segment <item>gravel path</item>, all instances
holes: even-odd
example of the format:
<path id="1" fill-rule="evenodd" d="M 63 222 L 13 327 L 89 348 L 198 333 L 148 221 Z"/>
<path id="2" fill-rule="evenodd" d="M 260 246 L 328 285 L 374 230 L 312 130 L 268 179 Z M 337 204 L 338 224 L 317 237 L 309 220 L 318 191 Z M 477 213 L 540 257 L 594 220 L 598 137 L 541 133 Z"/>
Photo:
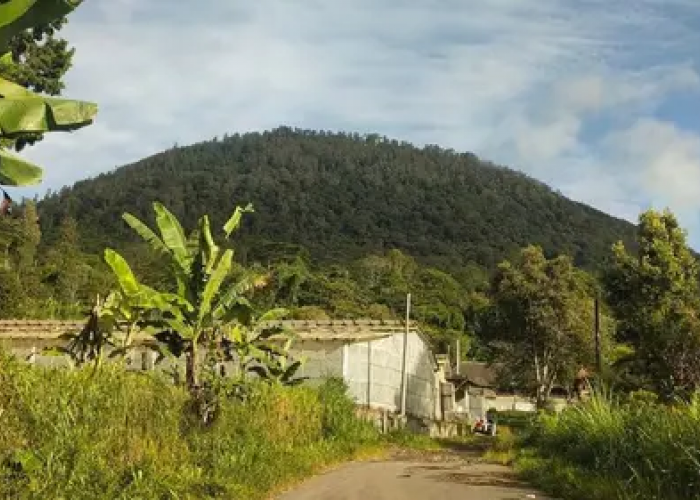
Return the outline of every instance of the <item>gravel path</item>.
<path id="1" fill-rule="evenodd" d="M 307 481 L 297 488 L 280 496 L 277 500 L 436 500 L 513 500 L 528 499 L 551 500 L 518 480 L 510 468 L 498 465 L 483 463 L 473 458 L 461 456 L 431 457 L 429 461 L 415 457 L 385 461 L 359 462 L 348 464 Z"/>

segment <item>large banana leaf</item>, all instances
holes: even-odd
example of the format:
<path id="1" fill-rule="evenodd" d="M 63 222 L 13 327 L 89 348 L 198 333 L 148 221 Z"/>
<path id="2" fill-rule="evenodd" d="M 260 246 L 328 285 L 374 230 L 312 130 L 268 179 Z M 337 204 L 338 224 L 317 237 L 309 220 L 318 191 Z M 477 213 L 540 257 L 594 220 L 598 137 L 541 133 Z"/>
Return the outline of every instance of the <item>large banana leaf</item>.
<path id="1" fill-rule="evenodd" d="M 6 150 L 0 148 L 0 185 L 11 186 L 25 186 L 35 184 L 41 181 L 43 173 L 42 169 L 21 157 Z"/>
<path id="2" fill-rule="evenodd" d="M 200 324 L 204 318 L 211 312 L 213 300 L 217 296 L 224 281 L 230 274 L 232 264 L 233 250 L 227 249 L 218 261 L 211 274 L 206 284 L 202 295 L 198 317 Z"/>
<path id="3" fill-rule="evenodd" d="M 237 207 L 232 215 L 229 219 L 224 225 L 224 233 L 226 238 L 229 238 L 232 232 L 237 229 L 240 225 L 241 220 L 244 213 L 253 213 L 254 211 L 252 204 L 249 204 L 245 207 Z"/>
<path id="4" fill-rule="evenodd" d="M 203 253 L 205 265 L 205 270 L 206 274 L 211 274 L 219 252 L 219 248 L 214 241 L 211 232 L 209 217 L 205 215 L 200 218 L 198 230 L 200 237 L 200 251 Z"/>
<path id="5" fill-rule="evenodd" d="M 93 103 L 41 96 L 7 80 L 0 78 L 0 139 L 10 140 L 27 133 L 38 133 L 75 130 L 90 124 L 97 112 L 97 106 Z M 80 4 L 82 0 L 0 0 L 0 58 L 4 64 L 12 63 L 9 45 L 13 38 L 26 30 L 55 21 L 67 15 Z M 41 168 L 0 148 L 0 185 L 23 186 L 39 183 L 43 173 Z"/>
<path id="6" fill-rule="evenodd" d="M 97 112 L 97 105 L 93 103 L 43 96 L 29 91 L 23 87 L 0 77 L 0 131 L 3 137 L 12 138 L 24 133 L 31 132 L 40 133 L 54 131 L 68 131 L 75 130 L 90 124 Z"/>
<path id="7" fill-rule="evenodd" d="M 97 111 L 97 105 L 86 102 L 40 96 L 0 77 L 0 137 L 11 139 L 27 132 L 46 132 L 75 130 L 90 124 Z M 4 149 L 0 149 L 0 184 L 7 186 L 28 186 L 40 182 L 43 172 L 40 167 Z"/>
<path id="8" fill-rule="evenodd" d="M 187 239 L 184 231 L 179 221 L 165 206 L 158 202 L 154 202 L 153 206 L 156 216 L 156 223 L 160 231 L 163 243 L 168 247 L 175 258 L 176 262 L 182 270 L 189 274 L 189 266 L 191 259 L 187 250 Z"/>
<path id="9" fill-rule="evenodd" d="M 25 30 L 60 19 L 68 14 L 80 4 L 82 0 L 5 0 L 0 3 L 0 54 L 7 52 L 11 39 Z"/>
<path id="10" fill-rule="evenodd" d="M 135 231 L 139 234 L 143 240 L 149 244 L 153 250 L 161 256 L 165 256 L 169 254 L 169 249 L 157 234 L 153 231 L 145 224 L 140 220 L 131 214 L 125 212 L 122 216 L 123 220 Z"/>
<path id="11" fill-rule="evenodd" d="M 92 103 L 40 96 L 0 77 L 0 137 L 11 139 L 27 132 L 71 131 L 91 124 L 98 107 Z M 41 181 L 43 172 L 40 167 L 4 149 L 0 149 L 0 185 L 23 186 L 35 184 Z"/>
<path id="12" fill-rule="evenodd" d="M 129 300 L 132 306 L 143 308 L 151 308 L 158 309 L 162 312 L 167 312 L 172 314 L 180 310 L 187 311 L 193 311 L 193 306 L 187 301 L 178 295 L 159 291 L 140 283 L 134 274 L 131 268 L 124 258 L 112 249 L 106 249 L 104 255 L 105 260 L 111 269 L 119 284 L 120 288 L 123 293 Z"/>

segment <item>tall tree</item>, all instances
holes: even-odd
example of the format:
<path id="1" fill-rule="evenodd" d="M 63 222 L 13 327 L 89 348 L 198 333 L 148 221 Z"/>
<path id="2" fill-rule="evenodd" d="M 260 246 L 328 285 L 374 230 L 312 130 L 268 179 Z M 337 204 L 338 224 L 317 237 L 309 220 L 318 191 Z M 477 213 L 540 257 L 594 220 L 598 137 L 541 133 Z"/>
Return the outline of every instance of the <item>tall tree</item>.
<path id="1" fill-rule="evenodd" d="M 628 359 L 632 372 L 641 377 L 642 381 L 666 397 L 687 394 L 700 386 L 700 286 L 700 266 L 687 245 L 685 232 L 671 212 L 648 210 L 640 215 L 637 240 L 639 250 L 637 255 L 630 253 L 621 242 L 614 245 L 614 263 L 605 275 L 604 280 L 608 301 L 617 319 L 617 336 L 620 341 L 629 343 L 635 351 Z"/>
<path id="2" fill-rule="evenodd" d="M 39 244 L 41 240 L 41 232 L 36 205 L 33 201 L 30 200 L 25 202 L 21 215 L 21 235 L 17 247 L 18 266 L 23 274 L 34 267 L 36 257 Z"/>
<path id="3" fill-rule="evenodd" d="M 76 221 L 70 217 L 65 217 L 62 221 L 60 227 L 59 238 L 46 255 L 46 268 L 48 275 L 46 281 L 52 284 L 56 290 L 55 298 L 63 302 L 74 303 L 78 300 L 81 289 L 86 283 L 88 278 L 88 270 L 80 251 L 78 230 Z"/>
<path id="4" fill-rule="evenodd" d="M 523 249 L 517 264 L 506 261 L 501 264 L 493 283 L 492 302 L 486 335 L 501 361 L 507 366 L 508 376 L 513 379 L 532 384 L 540 407 L 545 405 L 556 381 L 568 380 L 581 364 L 592 361 L 593 351 L 591 330 L 592 320 L 591 296 L 581 272 L 574 267 L 571 259 L 565 255 L 548 260 L 540 247 L 530 246 Z"/>

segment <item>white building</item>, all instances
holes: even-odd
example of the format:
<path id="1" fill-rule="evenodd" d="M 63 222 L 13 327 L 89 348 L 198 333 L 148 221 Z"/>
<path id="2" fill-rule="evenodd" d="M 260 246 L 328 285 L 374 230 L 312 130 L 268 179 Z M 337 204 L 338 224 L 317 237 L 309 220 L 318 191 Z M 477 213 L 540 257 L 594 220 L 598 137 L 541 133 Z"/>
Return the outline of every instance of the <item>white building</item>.
<path id="1" fill-rule="evenodd" d="M 406 329 L 404 322 L 395 321 L 348 320 L 326 321 L 282 321 L 277 324 L 294 332 L 297 338 L 290 351 L 295 358 L 305 360 L 299 375 L 308 378 L 311 384 L 319 383 L 329 376 L 342 377 L 348 385 L 350 394 L 357 404 L 374 409 L 400 412 L 402 403 L 402 375 L 405 368 L 406 392 L 406 414 L 414 417 L 440 419 L 440 386 L 442 376 L 427 338 L 412 324 Z M 406 361 L 404 369 L 404 345 L 406 350 Z"/>

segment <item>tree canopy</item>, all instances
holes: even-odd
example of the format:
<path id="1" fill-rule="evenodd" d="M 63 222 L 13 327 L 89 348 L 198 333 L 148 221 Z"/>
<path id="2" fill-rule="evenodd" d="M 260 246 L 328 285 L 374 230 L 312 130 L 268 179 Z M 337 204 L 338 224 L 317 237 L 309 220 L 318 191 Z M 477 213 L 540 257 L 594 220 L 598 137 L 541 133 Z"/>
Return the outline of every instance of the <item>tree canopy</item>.
<path id="1" fill-rule="evenodd" d="M 685 234 L 672 213 L 649 210 L 640 215 L 637 237 L 638 253 L 631 253 L 621 242 L 614 246 L 614 264 L 603 277 L 608 301 L 618 321 L 617 333 L 619 340 L 633 347 L 634 351 L 625 361 L 633 374 L 641 378 L 643 384 L 656 390 L 665 396 L 686 395 L 698 388 L 700 381 L 700 272 L 700 265 L 688 246 Z"/>

